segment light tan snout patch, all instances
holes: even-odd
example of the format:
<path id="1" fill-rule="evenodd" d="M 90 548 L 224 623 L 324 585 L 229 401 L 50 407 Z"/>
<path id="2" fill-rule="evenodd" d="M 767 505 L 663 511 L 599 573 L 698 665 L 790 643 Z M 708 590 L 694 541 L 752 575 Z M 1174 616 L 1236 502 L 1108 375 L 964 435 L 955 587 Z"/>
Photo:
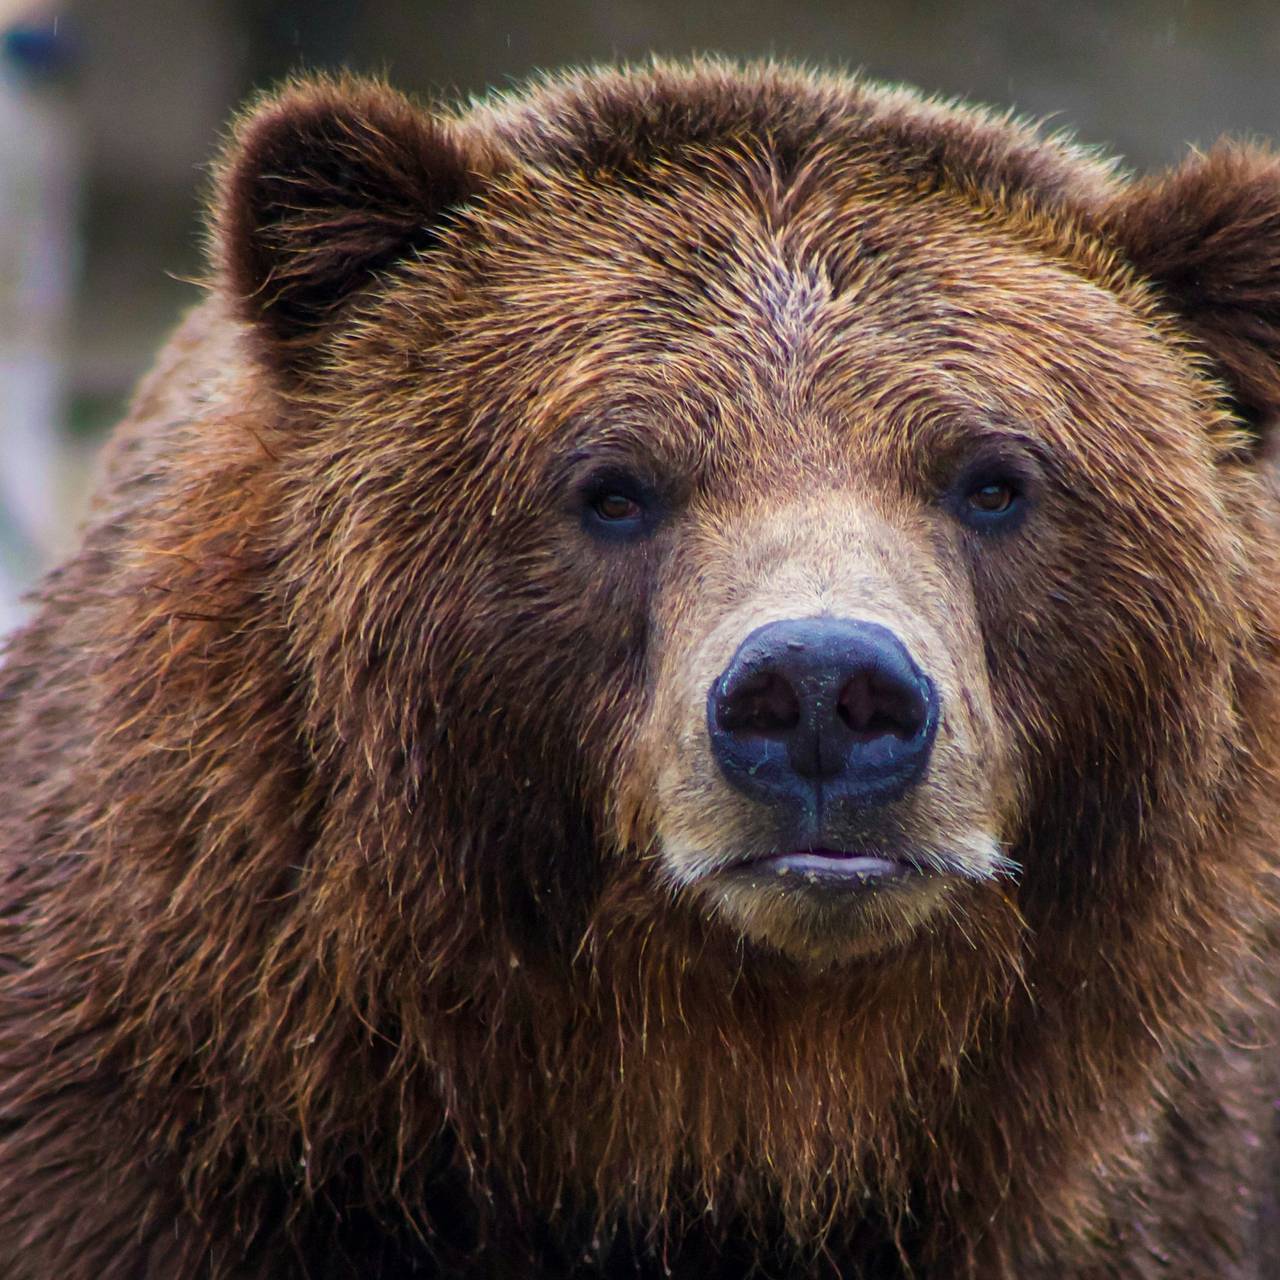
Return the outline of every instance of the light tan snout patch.
<path id="1" fill-rule="evenodd" d="M 1005 738 L 996 722 L 968 579 L 938 562 L 926 528 L 903 530 L 835 494 L 816 517 L 812 506 L 790 508 L 751 523 L 736 521 L 706 528 L 691 549 L 698 562 L 681 566 L 680 579 L 700 584 L 694 595 L 673 586 L 655 698 L 641 750 L 653 768 L 654 830 L 661 877 L 677 892 L 697 894 L 706 909 L 751 941 L 824 963 L 885 948 L 908 937 L 944 907 L 960 911 L 965 891 L 1016 871 L 1002 851 L 1001 837 L 1009 807 Z M 770 624 L 804 619 L 838 619 L 879 625 L 892 634 L 931 684 L 937 699 L 936 730 L 924 769 L 903 792 L 869 804 L 846 804 L 802 825 L 791 807 L 734 785 L 717 756 L 708 722 L 708 695 L 747 636 Z"/>

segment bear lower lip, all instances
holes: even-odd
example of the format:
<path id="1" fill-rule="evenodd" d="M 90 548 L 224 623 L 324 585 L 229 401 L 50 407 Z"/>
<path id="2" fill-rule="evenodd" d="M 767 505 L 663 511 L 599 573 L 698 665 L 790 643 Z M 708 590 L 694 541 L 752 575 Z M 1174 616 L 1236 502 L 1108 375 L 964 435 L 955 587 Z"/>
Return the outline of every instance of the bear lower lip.
<path id="1" fill-rule="evenodd" d="M 832 888 L 870 888 L 919 875 L 919 869 L 905 861 L 877 854 L 820 848 L 793 851 L 742 861 L 732 868 L 736 873 L 784 881 L 792 877 L 798 885 L 820 884 Z"/>

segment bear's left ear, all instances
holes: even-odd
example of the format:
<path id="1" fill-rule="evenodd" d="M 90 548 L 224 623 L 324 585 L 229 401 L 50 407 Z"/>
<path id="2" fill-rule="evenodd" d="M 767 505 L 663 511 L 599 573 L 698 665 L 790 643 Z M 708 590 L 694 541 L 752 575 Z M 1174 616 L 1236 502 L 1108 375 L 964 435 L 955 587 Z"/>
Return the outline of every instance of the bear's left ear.
<path id="1" fill-rule="evenodd" d="M 1235 413 L 1262 440 L 1280 421 L 1280 157 L 1263 148 L 1224 142 L 1206 154 L 1196 154 L 1171 173 L 1137 181 L 1125 188 L 1103 215 L 1106 228 L 1138 272 L 1154 282 L 1163 297 L 1214 362 L 1233 395 Z"/>
<path id="2" fill-rule="evenodd" d="M 494 152 L 463 133 L 457 122 L 434 117 L 379 82 L 347 78 L 302 80 L 263 100 L 242 119 L 219 168 L 213 211 L 214 249 L 219 280 L 256 336 L 260 355 L 279 372 L 297 372 L 346 304 L 384 270 L 437 240 L 450 211 L 478 193 L 497 166 Z"/>

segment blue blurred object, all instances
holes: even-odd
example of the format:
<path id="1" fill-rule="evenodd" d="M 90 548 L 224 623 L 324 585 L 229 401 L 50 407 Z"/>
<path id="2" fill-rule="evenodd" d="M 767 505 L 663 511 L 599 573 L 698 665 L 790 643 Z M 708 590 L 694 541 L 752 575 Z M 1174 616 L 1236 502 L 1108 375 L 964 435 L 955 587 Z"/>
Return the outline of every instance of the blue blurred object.
<path id="1" fill-rule="evenodd" d="M 75 56 L 75 41 L 67 18 L 54 17 L 37 20 L 20 21 L 6 28 L 0 36 L 0 56 L 7 65 L 17 68 L 23 74 L 40 79 L 52 78 L 65 71 L 73 64 Z"/>

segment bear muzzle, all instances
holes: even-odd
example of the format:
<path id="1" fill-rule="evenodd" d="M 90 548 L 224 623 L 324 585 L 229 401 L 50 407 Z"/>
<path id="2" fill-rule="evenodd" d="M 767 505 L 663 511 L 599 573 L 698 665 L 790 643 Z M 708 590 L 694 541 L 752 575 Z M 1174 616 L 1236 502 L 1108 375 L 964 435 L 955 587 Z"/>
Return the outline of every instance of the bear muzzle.
<path id="1" fill-rule="evenodd" d="M 798 882 L 827 891 L 856 892 L 914 879 L 922 869 L 909 860 L 886 855 L 884 847 L 865 848 L 847 838 L 875 810 L 903 796 L 925 773 L 940 717 L 938 692 L 895 632 L 877 622 L 819 615 L 770 623 L 751 631 L 712 686 L 707 697 L 707 728 L 713 756 L 723 777 L 736 790 L 769 809 L 779 833 L 781 850 L 743 859 L 730 872 L 794 874 Z"/>
<path id="2" fill-rule="evenodd" d="M 910 793 L 927 773 L 942 710 L 937 685 L 923 672 L 902 638 L 886 625 L 869 620 L 823 615 L 779 620 L 757 627 L 743 640 L 706 695 L 706 725 L 711 754 L 725 782 L 767 812 L 776 837 L 770 846 L 728 862 L 719 873 L 750 885 L 792 886 L 826 896 L 903 889 L 940 871 L 969 870 L 950 856 L 921 857 L 892 832 L 898 824 L 882 812 L 898 801 L 910 802 Z"/>

